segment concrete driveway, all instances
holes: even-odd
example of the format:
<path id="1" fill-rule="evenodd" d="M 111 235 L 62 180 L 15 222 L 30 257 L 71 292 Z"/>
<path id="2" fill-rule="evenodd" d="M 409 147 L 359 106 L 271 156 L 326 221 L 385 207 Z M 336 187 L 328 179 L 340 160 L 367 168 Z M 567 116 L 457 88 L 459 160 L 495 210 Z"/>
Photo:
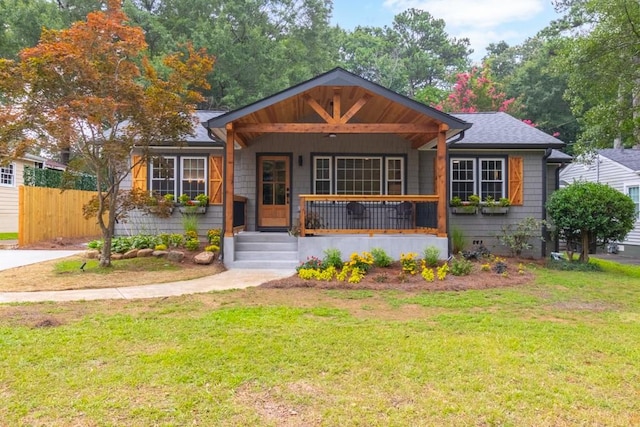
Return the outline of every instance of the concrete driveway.
<path id="1" fill-rule="evenodd" d="M 7 249 L 5 250 L 0 250 L 0 270 L 4 270 L 17 267 L 66 257 L 83 252 L 79 250 L 29 250 Z"/>

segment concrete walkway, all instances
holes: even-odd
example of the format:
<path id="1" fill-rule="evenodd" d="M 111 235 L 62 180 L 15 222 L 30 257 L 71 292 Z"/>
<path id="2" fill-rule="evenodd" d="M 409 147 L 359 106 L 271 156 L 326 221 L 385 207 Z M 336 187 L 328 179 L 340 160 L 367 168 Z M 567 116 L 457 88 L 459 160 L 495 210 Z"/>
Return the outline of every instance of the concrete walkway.
<path id="1" fill-rule="evenodd" d="M 69 301 L 115 299 L 154 298 L 245 288 L 259 285 L 268 281 L 290 276 L 296 272 L 292 270 L 264 269 L 234 269 L 213 275 L 191 280 L 127 287 L 56 291 L 28 292 L 0 292 L 0 303 L 36 302 L 51 301 Z M 7 269 L 70 256 L 83 251 L 45 250 L 0 250 L 0 270 Z"/>

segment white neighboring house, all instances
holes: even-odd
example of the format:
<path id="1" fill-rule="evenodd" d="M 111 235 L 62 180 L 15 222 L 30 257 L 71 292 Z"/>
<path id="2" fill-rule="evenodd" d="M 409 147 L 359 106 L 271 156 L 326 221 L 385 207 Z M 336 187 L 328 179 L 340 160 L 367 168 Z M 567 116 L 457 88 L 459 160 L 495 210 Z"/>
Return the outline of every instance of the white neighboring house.
<path id="1" fill-rule="evenodd" d="M 0 232 L 18 232 L 19 200 L 19 186 L 23 184 L 24 166 L 30 166 L 35 168 L 65 170 L 65 166 L 57 162 L 34 155 L 26 154 L 26 155 L 5 165 L 0 165 Z"/>
<path id="2" fill-rule="evenodd" d="M 631 197 L 636 206 L 637 219 L 634 229 L 630 232 L 625 241 L 621 242 L 619 250 L 629 256 L 640 257 L 640 149 L 607 149 L 599 150 L 596 156 L 588 160 L 575 159 L 574 163 L 570 164 L 560 171 L 560 181 L 562 186 L 568 185 L 575 181 L 587 181 L 607 184 Z"/>

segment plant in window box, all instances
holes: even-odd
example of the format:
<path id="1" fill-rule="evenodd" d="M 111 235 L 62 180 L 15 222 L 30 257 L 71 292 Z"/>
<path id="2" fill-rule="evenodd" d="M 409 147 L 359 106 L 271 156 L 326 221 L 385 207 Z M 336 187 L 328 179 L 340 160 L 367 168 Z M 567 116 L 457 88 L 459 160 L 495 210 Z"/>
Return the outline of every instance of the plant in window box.
<path id="1" fill-rule="evenodd" d="M 453 214 L 477 214 L 477 207 L 479 203 L 479 197 L 475 195 L 470 195 L 468 201 L 463 201 L 457 196 L 452 198 L 450 202 L 451 210 Z"/>
<path id="2" fill-rule="evenodd" d="M 502 197 L 497 202 L 492 196 L 488 196 L 483 203 L 482 209 L 481 210 L 483 214 L 488 215 L 506 215 L 509 211 L 509 207 L 511 203 L 509 198 Z"/>
<path id="3" fill-rule="evenodd" d="M 168 217 L 172 215 L 174 204 L 174 196 L 171 194 L 166 194 L 162 196 L 155 194 L 151 194 L 147 200 L 146 205 L 148 212 L 161 217 Z"/>
<path id="4" fill-rule="evenodd" d="M 207 208 L 209 199 L 207 195 L 201 194 L 197 195 L 194 200 L 191 200 L 187 194 L 182 194 L 179 198 L 180 204 L 179 211 L 184 214 L 202 214 L 206 213 Z"/>

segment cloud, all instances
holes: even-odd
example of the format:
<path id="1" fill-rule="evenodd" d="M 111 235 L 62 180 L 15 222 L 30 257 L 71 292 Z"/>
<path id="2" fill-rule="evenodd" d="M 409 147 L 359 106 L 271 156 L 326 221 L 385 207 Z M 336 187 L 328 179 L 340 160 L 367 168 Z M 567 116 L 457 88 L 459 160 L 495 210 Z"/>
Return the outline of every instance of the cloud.
<path id="1" fill-rule="evenodd" d="M 538 15 L 544 12 L 544 6 L 545 0 L 404 0 L 384 0 L 384 6 L 388 8 L 397 14 L 411 8 L 427 11 L 435 18 L 444 20 L 449 34 L 457 38 L 468 38 L 474 51 L 471 59 L 478 61 L 483 55 L 488 44 L 504 40 L 510 43 L 519 42 L 523 39 L 523 33 L 529 36 L 534 35 L 528 29 L 528 21 L 532 21 Z"/>
<path id="2" fill-rule="evenodd" d="M 543 4 L 544 0 L 414 0 L 385 0 L 383 5 L 394 11 L 394 13 L 399 13 L 409 8 L 414 8 L 427 11 L 436 18 L 443 19 L 449 27 L 492 28 L 515 21 L 526 21 L 536 14 L 542 12 L 544 8 Z"/>

